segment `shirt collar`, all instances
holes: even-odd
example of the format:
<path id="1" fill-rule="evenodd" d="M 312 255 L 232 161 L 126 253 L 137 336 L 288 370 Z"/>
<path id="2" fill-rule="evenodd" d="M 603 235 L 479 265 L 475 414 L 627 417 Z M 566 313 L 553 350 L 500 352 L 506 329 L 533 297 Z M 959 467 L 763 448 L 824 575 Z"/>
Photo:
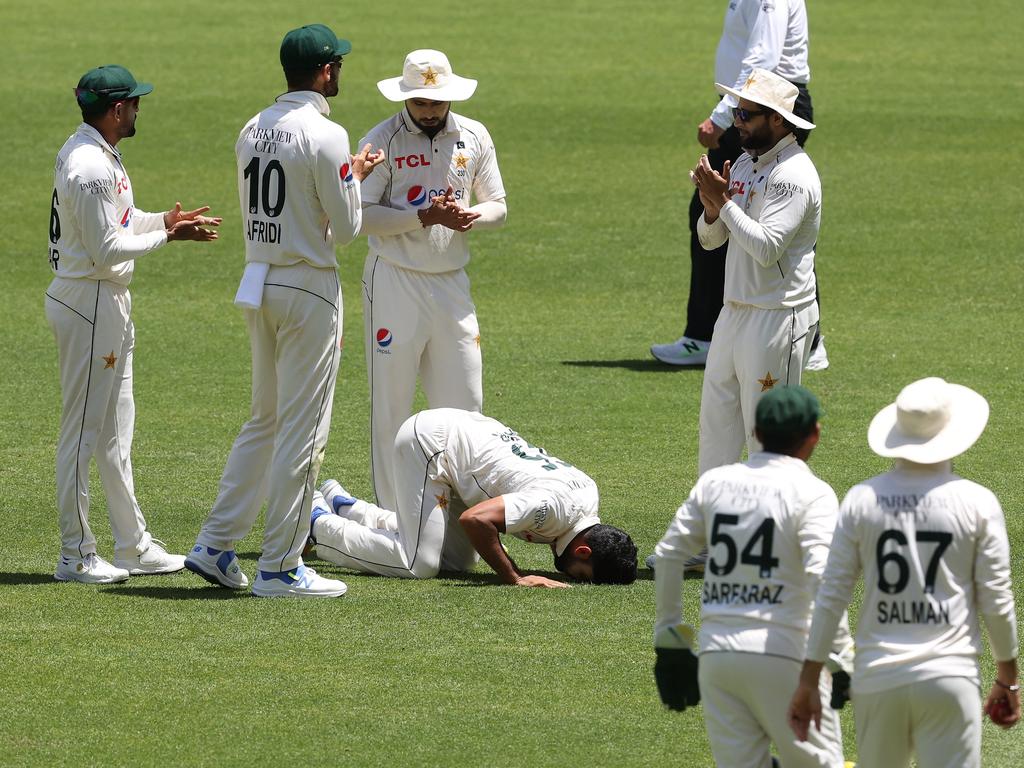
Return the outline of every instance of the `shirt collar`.
<path id="1" fill-rule="evenodd" d="M 322 115 L 327 116 L 330 114 L 330 109 L 327 99 L 321 94 L 316 91 L 289 91 L 277 97 L 276 101 L 302 105 L 309 104 L 315 107 Z"/>
<path id="2" fill-rule="evenodd" d="M 809 466 L 802 460 L 792 456 L 764 451 L 760 451 L 755 453 L 749 457 L 748 464 L 753 465 L 773 463 L 776 464 L 785 464 L 805 471 L 810 472 Z"/>
<path id="3" fill-rule="evenodd" d="M 796 138 L 793 133 L 789 133 L 768 151 L 753 159 L 756 166 L 772 161 L 780 154 L 782 150 L 796 142 Z"/>
<path id="4" fill-rule="evenodd" d="M 571 541 L 581 532 L 596 525 L 600 524 L 600 519 L 596 516 L 589 516 L 580 520 L 569 530 L 556 538 L 554 545 L 555 553 L 558 557 L 562 555 Z"/>
<path id="5" fill-rule="evenodd" d="M 119 160 L 121 159 L 121 154 L 115 147 L 111 146 L 97 129 L 88 123 L 82 122 L 78 129 L 78 133 L 92 141 Z"/>
<path id="6" fill-rule="evenodd" d="M 437 135 L 460 131 L 460 126 L 457 117 L 453 111 L 449 109 L 445 125 Z M 424 134 L 422 130 L 415 122 L 409 113 L 407 108 L 403 107 L 401 114 L 401 118 L 407 130 L 412 133 Z"/>

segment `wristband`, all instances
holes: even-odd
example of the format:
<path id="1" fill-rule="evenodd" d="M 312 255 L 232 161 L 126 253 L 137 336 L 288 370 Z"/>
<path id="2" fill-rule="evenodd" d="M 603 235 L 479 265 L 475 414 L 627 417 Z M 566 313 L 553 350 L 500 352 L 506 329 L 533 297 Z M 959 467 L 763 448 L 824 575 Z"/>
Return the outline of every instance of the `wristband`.
<path id="1" fill-rule="evenodd" d="M 1020 690 L 1020 684 L 1007 684 L 995 678 L 995 684 L 1004 689 L 1012 693 L 1018 693 Z"/>

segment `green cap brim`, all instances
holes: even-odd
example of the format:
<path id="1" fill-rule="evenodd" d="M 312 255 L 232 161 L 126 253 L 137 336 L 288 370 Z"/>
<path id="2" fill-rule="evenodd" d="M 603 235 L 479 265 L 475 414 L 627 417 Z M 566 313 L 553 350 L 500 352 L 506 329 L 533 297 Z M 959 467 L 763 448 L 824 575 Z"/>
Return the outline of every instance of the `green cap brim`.
<path id="1" fill-rule="evenodd" d="M 339 38 L 335 51 L 336 55 L 344 56 L 350 53 L 352 49 L 352 44 L 348 40 Z"/>
<path id="2" fill-rule="evenodd" d="M 137 83 L 136 87 L 124 98 L 133 98 L 151 93 L 154 89 L 153 85 L 149 83 Z"/>

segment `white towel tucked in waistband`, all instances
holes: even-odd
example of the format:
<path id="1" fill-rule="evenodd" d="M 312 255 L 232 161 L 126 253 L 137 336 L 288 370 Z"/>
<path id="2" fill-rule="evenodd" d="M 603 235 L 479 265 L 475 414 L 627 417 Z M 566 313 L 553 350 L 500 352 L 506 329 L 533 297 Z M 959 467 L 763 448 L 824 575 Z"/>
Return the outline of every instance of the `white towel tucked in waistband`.
<path id="1" fill-rule="evenodd" d="M 269 270 L 269 264 L 262 262 L 248 262 L 245 268 L 234 301 L 235 306 L 245 309 L 259 309 L 261 305 L 265 279 Z"/>

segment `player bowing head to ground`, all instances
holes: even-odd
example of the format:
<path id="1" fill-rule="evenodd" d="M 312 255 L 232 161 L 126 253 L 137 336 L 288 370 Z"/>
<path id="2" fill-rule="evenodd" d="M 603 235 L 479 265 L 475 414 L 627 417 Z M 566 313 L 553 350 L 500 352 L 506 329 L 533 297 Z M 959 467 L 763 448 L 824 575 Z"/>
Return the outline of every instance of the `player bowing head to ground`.
<path id="1" fill-rule="evenodd" d="M 454 409 L 435 409 L 418 413 L 405 421 L 394 442 L 394 495 L 398 502 L 395 512 L 349 496 L 334 479 L 320 486 L 324 500 L 317 499 L 310 535 L 318 557 L 357 571 L 407 578 L 433 578 L 441 570 L 462 572 L 471 570 L 481 556 L 506 584 L 542 587 L 567 587 L 567 583 L 538 575 L 523 575 L 501 544 L 500 534 L 511 534 L 529 542 L 550 545 L 557 569 L 577 580 L 602 584 L 631 584 L 637 576 L 637 549 L 626 532 L 602 523 L 598 515 L 598 490 L 593 480 L 577 468 L 528 443 L 511 428 L 478 413 Z"/>
<path id="2" fill-rule="evenodd" d="M 774 388 L 758 401 L 754 423 L 763 451 L 753 453 L 747 462 L 714 468 L 700 478 L 656 548 L 656 678 L 663 701 L 675 710 L 704 701 L 704 718 L 714 759 L 719 766 L 768 766 L 773 742 L 785 768 L 808 766 L 840 768 L 844 765 L 838 715 L 830 709 L 822 717 L 822 726 L 806 743 L 794 739 L 779 703 L 779 692 L 796 683 L 806 646 L 811 613 L 835 525 L 838 503 L 834 490 L 814 475 L 806 463 L 820 440 L 819 405 L 813 394 L 800 386 Z M 685 561 L 706 546 L 710 547 L 702 594 L 699 666 L 693 655 L 692 629 L 682 624 L 681 587 Z M 845 651 L 851 646 L 846 627 L 833 631 L 834 645 Z M 832 678 L 823 675 L 821 686 L 826 700 L 831 696 Z"/>
<path id="3" fill-rule="evenodd" d="M 387 100 L 405 105 L 401 111 L 373 128 L 363 140 L 384 149 L 387 159 L 362 188 L 363 233 L 368 235 L 369 248 L 363 276 L 366 361 L 371 395 L 371 467 L 377 504 L 395 510 L 392 450 L 398 429 L 411 413 L 418 376 L 430 408 L 451 407 L 481 412 L 483 405 L 481 335 L 465 269 L 470 259 L 469 232 L 502 227 L 506 218 L 505 192 L 492 139 L 482 123 L 451 111 L 451 103 L 469 100 L 478 82 L 455 74 L 445 53 L 424 48 L 407 54 L 401 76 L 378 81 L 378 88 Z"/>
<path id="4" fill-rule="evenodd" d="M 852 689 L 859 758 L 863 765 L 905 768 L 915 752 L 920 766 L 967 768 L 980 767 L 981 729 L 978 658 L 982 646 L 978 616 L 985 620 L 997 673 L 984 707 L 994 723 L 1009 728 L 1020 719 L 1015 606 L 1010 576 L 1010 553 L 1005 521 L 998 499 L 988 489 L 953 474 L 952 459 L 967 450 L 981 436 L 989 416 L 988 402 L 972 389 L 928 377 L 904 387 L 895 402 L 882 409 L 871 422 L 867 441 L 875 454 L 896 460 L 891 470 L 852 487 L 842 502 L 839 520 L 816 605 L 803 670 L 788 712 L 793 729 L 799 738 L 813 738 L 821 711 L 817 681 L 829 638 L 852 596 L 858 576 L 864 574 L 864 594 L 857 631 L 857 650 Z"/>
<path id="5" fill-rule="evenodd" d="M 138 82 L 128 70 L 115 64 L 94 68 L 81 77 L 75 92 L 83 121 L 57 154 L 51 200 L 48 259 L 54 277 L 46 293 L 45 312 L 57 343 L 63 404 L 58 444 L 56 482 L 62 551 L 55 572 L 56 580 L 103 583 L 123 581 L 133 575 L 175 572 L 183 567 L 184 557 L 167 553 L 150 534 L 136 498 L 130 454 L 134 431 L 133 366 L 135 334 L 129 289 L 136 259 L 174 240 L 215 241 L 220 218 L 203 216 L 208 206 L 184 212 L 179 202 L 169 211 L 151 214 L 134 208 L 134 193 L 118 145 L 121 140 L 135 135 L 141 97 L 154 90 L 151 84 Z M 100 557 L 89 524 L 89 466 L 94 455 L 106 497 L 115 549 L 114 566 Z"/>

